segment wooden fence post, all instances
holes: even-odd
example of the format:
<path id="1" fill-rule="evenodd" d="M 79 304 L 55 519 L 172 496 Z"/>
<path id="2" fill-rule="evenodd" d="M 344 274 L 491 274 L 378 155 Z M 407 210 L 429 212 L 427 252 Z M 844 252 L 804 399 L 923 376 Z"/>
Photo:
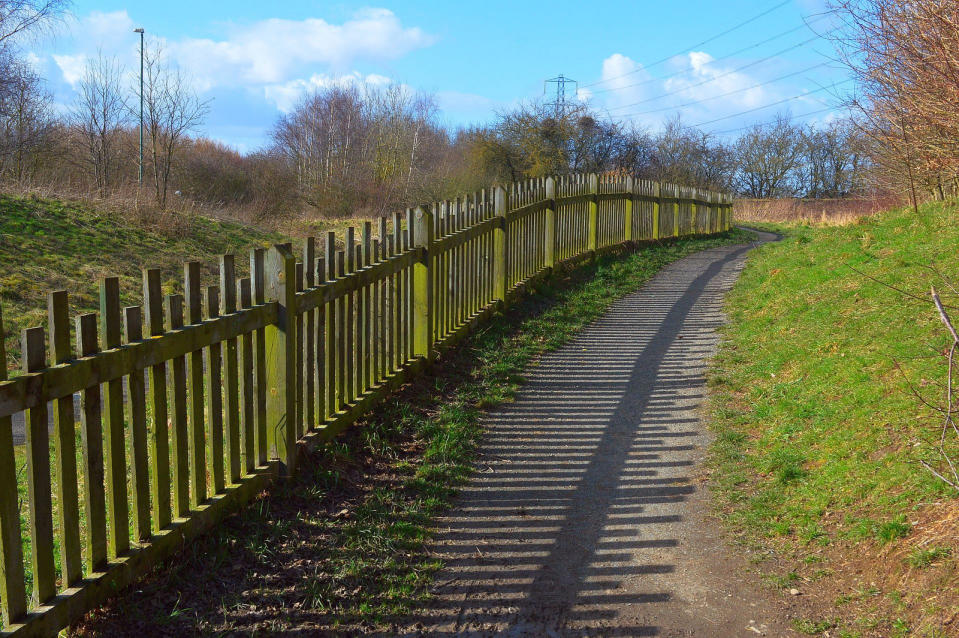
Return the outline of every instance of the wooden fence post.
<path id="1" fill-rule="evenodd" d="M 699 194 L 698 189 L 689 189 L 688 193 L 690 200 L 690 223 L 691 235 L 697 235 L 699 230 L 696 198 Z"/>
<path id="2" fill-rule="evenodd" d="M 277 244 L 268 251 L 265 268 L 267 300 L 277 302 L 279 306 L 277 322 L 266 327 L 267 374 L 267 428 L 268 444 L 271 455 L 280 460 L 282 476 L 290 476 L 295 472 L 296 460 L 295 433 L 296 397 L 296 259 L 289 244 Z"/>
<path id="3" fill-rule="evenodd" d="M 4 568 L 0 573 L 0 617 L 7 626 L 19 620 L 27 611 L 27 598 L 25 588 L 22 537 L 17 487 L 16 467 L 12 434 L 12 418 L 3 416 L 0 420 L 0 559 Z M 7 379 L 7 362 L 5 350 L 5 336 L 3 328 L 2 315 L 0 313 L 0 382 Z"/>
<path id="4" fill-rule="evenodd" d="M 680 237 L 679 210 L 679 203 L 678 198 L 680 194 L 677 186 L 671 186 L 670 192 L 673 198 L 671 204 L 673 215 L 673 237 Z"/>
<path id="5" fill-rule="evenodd" d="M 432 357 L 432 351 L 434 332 L 432 273 L 434 234 L 434 220 L 431 212 L 418 207 L 412 216 L 412 245 L 424 248 L 422 259 L 414 263 L 413 272 L 413 318 L 413 357 L 422 357 L 428 360 Z"/>
<path id="6" fill-rule="evenodd" d="M 105 470 L 107 481 L 107 492 L 111 515 L 109 531 L 111 544 L 115 557 L 123 556 L 129 548 L 129 506 L 127 500 L 127 481 L 125 431 L 125 421 L 123 405 L 123 385 L 121 379 L 115 379 L 105 384 L 106 427 L 105 432 Z M 100 280 L 100 309 L 101 331 L 105 349 L 118 348 L 122 343 L 119 280 L 115 277 L 109 277 Z"/>
<path id="7" fill-rule="evenodd" d="M 633 222 L 634 200 L 634 180 L 632 176 L 626 177 L 626 196 L 624 210 L 624 225 L 623 242 L 631 242 L 633 239 Z"/>
<path id="8" fill-rule="evenodd" d="M 501 186 L 497 186 L 494 195 L 494 215 L 500 219 L 500 223 L 494 230 L 494 252 L 493 257 L 494 261 L 493 276 L 493 298 L 504 304 L 509 286 L 507 281 L 509 274 L 508 262 L 509 258 L 508 249 L 508 220 L 506 216 L 508 205 L 508 192 Z"/>
<path id="9" fill-rule="evenodd" d="M 50 457 L 50 447 L 46 403 L 42 402 L 25 413 L 25 429 L 26 471 L 29 514 L 29 532 L 31 543 L 31 563 L 33 578 L 33 602 L 43 605 L 56 595 L 56 580 L 53 537 L 54 533 Z M 45 353 L 45 337 L 43 328 L 36 327 L 22 330 L 21 346 L 23 371 L 27 373 L 38 372 L 47 367 Z M 116 530 L 115 524 L 111 529 Z"/>
<path id="10" fill-rule="evenodd" d="M 188 384 L 190 419 L 190 458 L 191 472 L 194 477 L 193 506 L 197 507 L 207 500 L 206 482 L 205 478 L 207 474 L 206 457 L 207 452 L 205 416 L 206 403 L 205 399 L 203 350 L 196 350 L 187 356 L 188 370 Z M 192 261 L 184 264 L 184 284 L 187 318 L 191 325 L 203 323 L 202 308 L 201 263 Z M 204 477 L 203 481 L 195 477 Z"/>
<path id="11" fill-rule="evenodd" d="M 545 181 L 545 197 L 546 201 L 545 220 L 545 268 L 552 269 L 555 265 L 556 261 L 555 257 L 556 241 L 556 205 L 555 201 L 556 193 L 556 185 L 554 177 L 547 177 Z"/>
<path id="12" fill-rule="evenodd" d="M 657 240 L 661 238 L 660 219 L 660 214 L 663 203 L 661 189 L 661 183 L 656 182 L 653 190 L 654 190 L 653 194 L 657 199 L 653 204 L 652 237 L 652 239 Z"/>
<path id="13" fill-rule="evenodd" d="M 588 241 L 587 248 L 593 258 L 597 249 L 598 231 L 598 177 L 595 173 L 588 176 L 589 196 L 589 206 L 588 210 L 589 214 L 588 225 Z"/>

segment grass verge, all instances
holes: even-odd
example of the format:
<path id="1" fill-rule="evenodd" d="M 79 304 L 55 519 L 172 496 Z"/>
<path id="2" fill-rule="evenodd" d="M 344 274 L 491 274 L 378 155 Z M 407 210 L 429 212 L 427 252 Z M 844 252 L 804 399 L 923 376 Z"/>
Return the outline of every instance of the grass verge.
<path id="1" fill-rule="evenodd" d="M 18 367 L 20 331 L 24 328 L 46 324 L 46 295 L 50 290 L 65 289 L 70 292 L 73 312 L 92 312 L 98 308 L 97 279 L 115 274 L 121 281 L 121 300 L 124 305 L 140 304 L 142 289 L 141 267 L 161 268 L 165 295 L 180 289 L 183 261 L 200 260 L 208 270 L 215 264 L 220 254 L 237 252 L 240 268 L 247 261 L 245 256 L 251 248 L 283 240 L 280 235 L 259 230 L 253 227 L 196 216 L 176 218 L 175 223 L 162 224 L 160 220 L 134 220 L 113 211 L 97 209 L 87 204 L 32 197 L 17 197 L 0 194 L 0 293 L 7 336 L 7 350 L 14 368 Z M 204 274 L 212 279 L 212 269 Z"/>
<path id="2" fill-rule="evenodd" d="M 391 621 L 425 604 L 433 575 L 440 566 L 428 553 L 432 519 L 450 505 L 457 487 L 467 480 L 480 432 L 477 420 L 482 410 L 511 399 L 521 380 L 520 372 L 537 357 L 560 346 L 607 309 L 613 300 L 637 288 L 667 263 L 705 248 L 746 241 L 752 235 L 737 231 L 718 237 L 654 245 L 623 255 L 609 255 L 543 282 L 505 315 L 495 319 L 441 360 L 430 374 L 407 386 L 343 436 L 312 456 L 299 476 L 262 497 L 131 591 L 90 615 L 74 632 L 79 635 L 102 635 L 282 632 L 286 631 L 360 633 L 389 627 Z"/>
<path id="3" fill-rule="evenodd" d="M 959 581 L 954 550 L 959 523 L 954 492 L 919 465 L 920 459 L 940 465 L 935 449 L 942 419 L 916 401 L 911 385 L 935 402 L 942 402 L 945 366 L 942 354 L 949 340 L 928 300 L 930 283 L 949 292 L 945 303 L 959 307 L 959 298 L 929 266 L 959 279 L 959 231 L 956 202 L 923 206 L 919 215 L 903 209 L 860 219 L 852 225 L 827 227 L 762 225 L 784 234 L 784 240 L 755 250 L 726 303 L 731 320 L 711 374 L 711 420 L 718 437 L 712 451 L 713 487 L 725 520 L 754 553 L 769 582 L 785 583 L 802 591 L 806 618 L 797 620 L 797 628 L 808 634 L 836 636 L 953 635 L 959 609 Z"/>

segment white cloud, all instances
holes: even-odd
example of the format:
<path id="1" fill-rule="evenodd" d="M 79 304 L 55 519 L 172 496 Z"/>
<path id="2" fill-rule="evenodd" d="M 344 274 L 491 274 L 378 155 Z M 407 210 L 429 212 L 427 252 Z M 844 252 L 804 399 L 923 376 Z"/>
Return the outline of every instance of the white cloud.
<path id="1" fill-rule="evenodd" d="M 641 64 L 624 55 L 616 53 L 604 60 L 602 64 L 601 79 L 603 92 L 609 93 L 611 106 L 637 101 L 642 98 L 650 76 Z"/>
<path id="2" fill-rule="evenodd" d="M 758 79 L 735 69 L 734 65 L 725 66 L 717 63 L 713 56 L 703 50 L 676 56 L 669 60 L 665 77 L 655 78 L 641 64 L 622 54 L 616 53 L 604 59 L 601 66 L 601 82 L 590 88 L 593 92 L 593 102 L 599 107 L 608 109 L 612 117 L 628 119 L 653 129 L 658 129 L 668 117 L 678 112 L 687 124 L 716 118 L 757 107 L 780 98 L 779 94 L 766 87 L 756 85 L 762 83 Z"/>
<path id="3" fill-rule="evenodd" d="M 363 61 L 386 61 L 399 58 L 417 49 L 429 46 L 437 39 L 419 28 L 405 26 L 394 13 L 386 9 L 362 9 L 340 25 L 317 18 L 299 20 L 267 19 L 247 25 L 229 26 L 222 38 L 196 38 L 166 39 L 147 32 L 147 39 L 161 46 L 166 58 L 179 66 L 200 91 L 244 87 L 260 91 L 262 87 L 309 80 L 294 80 L 314 73 L 318 66 L 332 73 L 346 74 L 355 63 Z M 67 83 L 74 85 L 83 66 L 82 61 L 100 55 L 133 61 L 136 57 L 139 42 L 132 30 L 137 25 L 126 10 L 112 12 L 92 12 L 72 22 L 72 37 L 52 56 Z"/>
<path id="4" fill-rule="evenodd" d="M 87 61 L 87 56 L 83 54 L 73 55 L 60 55 L 54 54 L 52 57 L 59 68 L 64 79 L 71 87 L 75 87 L 78 82 L 83 78 Z"/>
<path id="5" fill-rule="evenodd" d="M 111 12 L 104 12 L 94 11 L 79 21 L 79 32 L 84 39 L 101 47 L 108 46 L 112 43 L 133 39 L 134 23 L 126 10 Z"/>
<path id="6" fill-rule="evenodd" d="M 192 73 L 203 86 L 258 84 L 274 84 L 288 81 L 297 70 L 310 65 L 324 65 L 341 72 L 358 60 L 392 60 L 403 56 L 414 50 L 431 45 L 436 39 L 417 28 L 404 27 L 396 15 L 385 9 L 365 9 L 355 14 L 352 19 L 338 25 L 316 18 L 302 20 L 268 19 L 248 26 L 234 28 L 228 38 L 220 40 L 190 38 L 168 43 L 170 56 Z"/>
<path id="7" fill-rule="evenodd" d="M 768 100 L 763 87 L 754 86 L 759 83 L 749 75 L 716 65 L 712 56 L 704 52 L 689 52 L 680 63 L 688 72 L 666 80 L 663 85 L 664 89 L 680 102 L 703 101 L 707 108 L 715 108 L 718 104 L 719 108 L 734 107 L 741 110 L 756 107 Z M 724 98 L 709 99 L 723 94 Z"/>

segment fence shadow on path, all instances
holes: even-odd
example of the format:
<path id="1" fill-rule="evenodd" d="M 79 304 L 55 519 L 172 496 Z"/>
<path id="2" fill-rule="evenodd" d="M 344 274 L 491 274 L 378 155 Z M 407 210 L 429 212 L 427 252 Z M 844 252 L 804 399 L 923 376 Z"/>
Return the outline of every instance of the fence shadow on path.
<path id="1" fill-rule="evenodd" d="M 688 498 L 696 492 L 695 466 L 707 440 L 698 412 L 704 397 L 704 368 L 716 345 L 723 293 L 733 284 L 747 247 L 706 251 L 670 265 L 640 291 L 616 302 L 608 313 L 560 350 L 548 355 L 529 371 L 516 401 L 485 416 L 486 435 L 475 476 L 462 493 L 453 511 L 441 521 L 435 552 L 446 564 L 433 591 L 435 598 L 427 612 L 409 621 L 407 634 L 540 636 L 563 635 L 646 636 L 661 635 L 661 619 L 681 604 L 676 590 L 685 550 L 682 545 Z"/>

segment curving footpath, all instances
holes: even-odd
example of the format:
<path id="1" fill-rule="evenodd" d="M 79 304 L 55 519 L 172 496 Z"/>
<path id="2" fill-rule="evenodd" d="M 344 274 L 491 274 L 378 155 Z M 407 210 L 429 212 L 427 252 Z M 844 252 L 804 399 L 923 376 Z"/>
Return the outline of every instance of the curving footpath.
<path id="1" fill-rule="evenodd" d="M 717 346 L 723 299 L 743 267 L 750 245 L 709 249 L 669 265 L 640 290 L 615 302 L 607 313 L 561 349 L 546 356 L 530 370 L 515 402 L 488 414 L 476 473 L 449 515 L 442 519 L 434 551 L 446 566 L 438 576 L 429 609 L 393 629 L 403 635 L 512 636 L 790 636 L 783 605 L 744 573 L 744 560 L 728 550 L 710 513 L 700 465 L 711 437 L 701 419 L 707 362 Z M 774 234 L 760 233 L 760 241 L 775 240 Z"/>

